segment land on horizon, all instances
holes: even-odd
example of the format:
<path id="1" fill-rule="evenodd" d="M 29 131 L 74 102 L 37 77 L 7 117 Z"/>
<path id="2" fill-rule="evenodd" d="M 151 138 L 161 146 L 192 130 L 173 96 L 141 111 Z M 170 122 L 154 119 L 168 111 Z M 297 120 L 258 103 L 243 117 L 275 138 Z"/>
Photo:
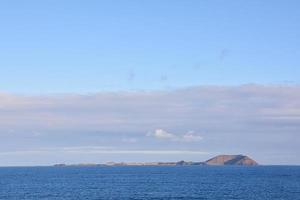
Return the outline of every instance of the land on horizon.
<path id="1" fill-rule="evenodd" d="M 231 165 L 250 166 L 254 166 L 258 165 L 258 163 L 252 159 L 247 156 L 243 155 L 219 155 L 217 156 L 212 158 L 206 161 L 202 162 L 185 161 L 171 162 L 109 162 L 102 164 L 87 163 L 75 164 L 56 164 L 53 166 L 57 167 L 76 166 L 167 166 L 198 165 Z"/>

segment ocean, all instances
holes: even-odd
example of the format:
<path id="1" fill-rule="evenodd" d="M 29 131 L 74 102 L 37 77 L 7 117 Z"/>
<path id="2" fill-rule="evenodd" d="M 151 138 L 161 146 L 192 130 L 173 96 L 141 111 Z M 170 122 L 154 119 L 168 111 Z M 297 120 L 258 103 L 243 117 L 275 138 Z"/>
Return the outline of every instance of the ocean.
<path id="1" fill-rule="evenodd" d="M 163 200 L 167 199 L 188 200 L 196 200 L 207 199 L 218 200 L 224 199 L 247 200 L 251 199 L 256 200 L 296 200 L 300 199 L 300 167 L 296 166 L 259 166 L 255 167 L 233 166 L 114 166 L 110 167 L 4 167 L 0 168 L 0 200 L 19 200 L 23 199 L 30 200 L 50 199 L 65 200 L 102 200 L 117 199 L 134 200 Z"/>

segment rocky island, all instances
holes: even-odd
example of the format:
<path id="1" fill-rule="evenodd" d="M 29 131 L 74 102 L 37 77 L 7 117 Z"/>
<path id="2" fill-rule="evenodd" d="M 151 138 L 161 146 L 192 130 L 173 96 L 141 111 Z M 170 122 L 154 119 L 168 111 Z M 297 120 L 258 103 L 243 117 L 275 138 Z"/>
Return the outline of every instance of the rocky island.
<path id="1" fill-rule="evenodd" d="M 214 157 L 206 161 L 205 164 L 210 165 L 242 165 L 253 166 L 258 165 L 258 163 L 252 159 L 247 156 L 243 155 L 221 155 Z"/>
<path id="2" fill-rule="evenodd" d="M 258 165 L 258 163 L 249 157 L 244 155 L 219 155 L 217 156 L 212 158 L 204 162 L 196 162 L 188 161 L 190 162 L 185 161 L 171 162 L 110 162 L 103 164 L 74 164 L 70 165 L 62 164 L 57 164 L 53 166 L 59 167 L 78 166 L 173 166 L 194 165 L 231 165 L 250 166 L 254 166 Z"/>

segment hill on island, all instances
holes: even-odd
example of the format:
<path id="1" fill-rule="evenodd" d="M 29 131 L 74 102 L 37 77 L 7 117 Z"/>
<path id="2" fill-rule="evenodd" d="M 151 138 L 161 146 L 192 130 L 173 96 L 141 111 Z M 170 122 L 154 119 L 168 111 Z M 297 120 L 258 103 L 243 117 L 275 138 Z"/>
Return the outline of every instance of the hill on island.
<path id="1" fill-rule="evenodd" d="M 215 157 L 214 157 L 206 161 L 205 160 L 205 164 L 210 165 L 247 165 L 249 166 L 258 165 L 258 163 L 252 159 L 247 156 L 243 155 L 220 155 Z"/>

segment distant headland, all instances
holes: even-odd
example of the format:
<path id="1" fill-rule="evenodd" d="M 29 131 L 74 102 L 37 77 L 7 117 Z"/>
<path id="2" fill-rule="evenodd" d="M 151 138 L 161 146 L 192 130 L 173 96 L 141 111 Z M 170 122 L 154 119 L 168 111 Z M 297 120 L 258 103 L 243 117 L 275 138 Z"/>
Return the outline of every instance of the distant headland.
<path id="1" fill-rule="evenodd" d="M 193 165 L 230 165 L 251 166 L 255 166 L 259 164 L 256 161 L 245 155 L 219 155 L 217 156 L 212 158 L 206 161 L 202 162 L 183 161 L 173 162 L 110 162 L 103 164 L 84 163 L 80 164 L 74 164 L 70 165 L 64 164 L 56 164 L 53 166 L 57 167 L 78 166 L 172 166 Z"/>

